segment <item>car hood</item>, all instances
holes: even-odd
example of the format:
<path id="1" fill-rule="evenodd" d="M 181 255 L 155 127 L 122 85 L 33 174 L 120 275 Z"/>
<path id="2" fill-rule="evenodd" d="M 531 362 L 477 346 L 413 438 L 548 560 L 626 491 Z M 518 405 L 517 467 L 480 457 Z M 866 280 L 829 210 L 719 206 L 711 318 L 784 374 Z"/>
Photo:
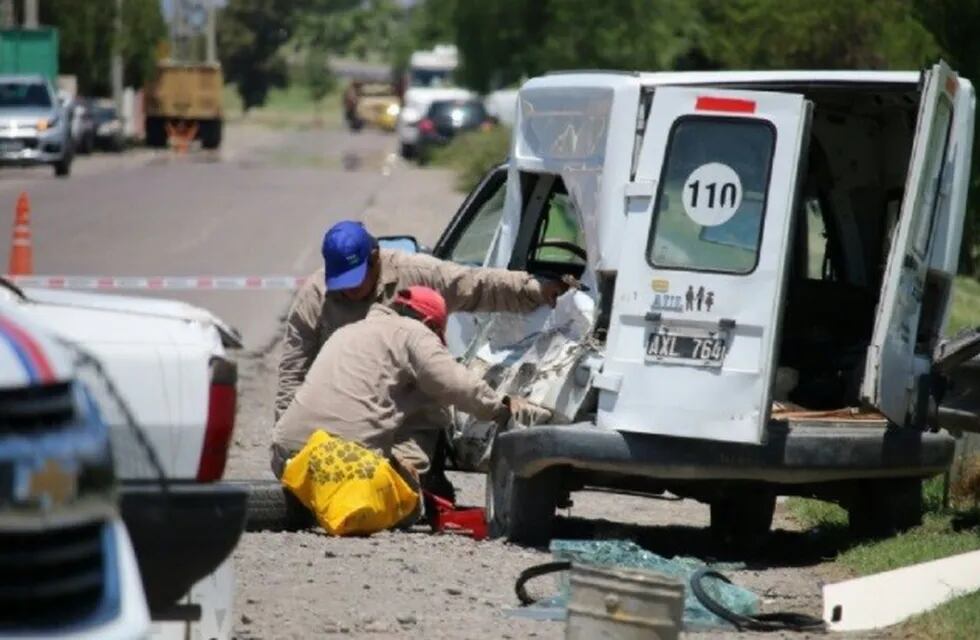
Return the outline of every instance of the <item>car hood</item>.
<path id="1" fill-rule="evenodd" d="M 417 108 L 426 107 L 436 100 L 443 100 L 468 99 L 474 97 L 475 93 L 466 89 L 458 88 L 411 88 L 405 92 L 405 103 Z"/>
<path id="2" fill-rule="evenodd" d="M 37 288 L 25 288 L 23 292 L 24 298 L 21 302 L 32 303 L 40 307 L 50 307 L 67 311 L 86 312 L 109 312 L 115 315 L 129 315 L 137 317 L 177 320 L 213 327 L 219 333 L 223 347 L 240 349 L 243 345 L 239 332 L 207 310 L 182 302 L 169 300 Z M 14 291 L 0 288 L 0 294 L 12 299 L 19 297 Z"/>
<path id="3" fill-rule="evenodd" d="M 72 356 L 68 350 L 51 337 L 50 333 L 37 321 L 21 311 L 16 304 L 0 298 L 0 317 L 3 321 L 0 327 L 0 390 L 20 388 L 30 385 L 71 380 L 73 373 Z"/>
<path id="4" fill-rule="evenodd" d="M 7 121 L 13 120 L 34 122 L 41 119 L 48 119 L 54 117 L 58 113 L 52 108 L 28 107 L 8 107 L 4 108 L 0 108 L 0 120 Z"/>

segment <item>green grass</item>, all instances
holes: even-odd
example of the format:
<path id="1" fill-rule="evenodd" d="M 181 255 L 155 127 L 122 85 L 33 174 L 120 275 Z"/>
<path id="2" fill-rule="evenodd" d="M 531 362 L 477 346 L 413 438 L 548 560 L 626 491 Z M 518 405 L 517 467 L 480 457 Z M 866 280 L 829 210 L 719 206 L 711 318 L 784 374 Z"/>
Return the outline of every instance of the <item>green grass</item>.
<path id="1" fill-rule="evenodd" d="M 843 549 L 836 558 L 837 563 L 855 575 L 867 575 L 980 549 L 980 528 L 967 528 L 957 531 L 953 526 L 954 512 L 942 510 L 942 477 L 936 477 L 924 483 L 924 503 L 926 510 L 922 525 L 900 535 L 882 540 L 852 544 L 842 542 Z M 980 625 L 980 592 L 961 597 L 927 613 L 909 620 L 900 627 L 900 635 L 921 638 L 973 638 Z M 819 535 L 846 538 L 847 516 L 845 511 L 837 505 L 814 500 L 793 498 L 786 503 L 791 515 L 805 527 L 816 528 Z"/>
<path id="2" fill-rule="evenodd" d="M 241 100 L 234 85 L 226 85 L 223 94 L 225 112 L 228 119 L 253 123 L 274 128 L 308 128 L 316 126 L 331 128 L 339 127 L 343 120 L 341 101 L 342 93 L 339 89 L 327 95 L 316 110 L 308 88 L 300 83 L 293 83 L 284 88 L 275 88 L 270 91 L 265 105 L 251 110 L 247 113 L 243 113 Z"/>
<path id="3" fill-rule="evenodd" d="M 953 302 L 947 327 L 946 334 L 951 336 L 960 330 L 971 327 L 980 326 L 980 281 L 970 277 L 960 276 L 955 279 L 953 295 Z"/>
<path id="4" fill-rule="evenodd" d="M 939 638 L 951 640 L 976 640 L 980 627 L 980 591 L 957 598 L 932 611 L 917 617 L 901 626 L 902 635 L 912 638 Z"/>
<path id="5" fill-rule="evenodd" d="M 459 191 L 467 193 L 477 186 L 480 180 L 489 170 L 507 159 L 510 143 L 510 129 L 505 126 L 498 126 L 488 131 L 476 131 L 465 133 L 454 138 L 452 142 L 445 147 L 434 151 L 431 158 L 432 164 L 453 169 L 457 173 L 456 187 Z"/>

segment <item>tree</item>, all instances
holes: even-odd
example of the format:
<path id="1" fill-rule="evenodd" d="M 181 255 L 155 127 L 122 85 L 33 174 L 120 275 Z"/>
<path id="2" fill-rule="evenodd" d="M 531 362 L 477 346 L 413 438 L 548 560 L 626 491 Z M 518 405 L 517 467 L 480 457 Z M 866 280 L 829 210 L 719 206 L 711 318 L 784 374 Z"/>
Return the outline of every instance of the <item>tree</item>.
<path id="1" fill-rule="evenodd" d="M 733 0 L 723 3 L 701 0 L 701 11 L 708 27 L 703 44 L 708 55 L 722 68 L 771 69 L 788 68 L 857 69 L 918 68 L 938 52 L 934 38 L 912 15 L 912 0 L 839 0 L 817 3 L 806 0 Z"/>
<path id="2" fill-rule="evenodd" d="M 218 50 L 226 80 L 235 84 L 245 110 L 264 104 L 269 91 L 273 87 L 285 87 L 288 78 L 286 63 L 279 51 L 291 36 L 294 26 L 296 3 L 289 0 L 230 0 L 218 17 Z"/>
<path id="3" fill-rule="evenodd" d="M 80 93 L 88 95 L 100 95 L 109 93 L 109 65 L 116 36 L 114 26 L 115 0 L 47 0 L 38 4 L 40 23 L 59 28 L 59 67 L 62 73 L 76 76 Z M 124 62 L 124 81 L 130 85 L 141 86 L 149 76 L 155 63 L 156 46 L 167 34 L 159 3 L 155 0 L 124 0 L 122 7 L 123 30 L 120 41 Z"/>
<path id="4" fill-rule="evenodd" d="M 301 11 L 297 11 L 297 38 L 301 46 L 321 48 L 330 53 L 364 59 L 374 56 L 389 58 L 398 33 L 403 12 L 395 0 L 307 0 Z"/>
<path id="5" fill-rule="evenodd" d="M 336 79 L 329 66 L 327 52 L 321 48 L 311 48 L 307 53 L 304 68 L 305 81 L 314 105 L 314 122 L 320 123 L 319 111 L 322 101 L 336 85 Z"/>
<path id="6" fill-rule="evenodd" d="M 980 0 L 916 0 L 916 17 L 932 33 L 945 58 L 959 73 L 975 82 L 980 80 L 980 39 L 976 38 L 975 25 L 980 24 Z M 973 150 L 971 185 L 963 237 L 960 264 L 961 271 L 975 276 L 980 275 L 974 253 L 980 241 L 980 208 L 977 204 L 980 197 L 980 149 L 975 136 Z"/>
<path id="7" fill-rule="evenodd" d="M 127 85 L 141 87 L 154 75 L 157 61 L 157 46 L 167 38 L 167 26 L 161 13 L 159 0 L 124 0 L 122 7 L 122 16 L 123 30 L 120 44 L 124 61 L 124 80 Z"/>

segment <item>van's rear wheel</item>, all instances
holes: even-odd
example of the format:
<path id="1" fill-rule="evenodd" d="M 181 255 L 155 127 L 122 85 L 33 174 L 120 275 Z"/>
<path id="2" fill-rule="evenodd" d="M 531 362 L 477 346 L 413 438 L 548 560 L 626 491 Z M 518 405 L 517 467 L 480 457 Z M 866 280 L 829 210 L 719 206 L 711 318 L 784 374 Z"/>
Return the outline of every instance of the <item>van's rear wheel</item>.
<path id="1" fill-rule="evenodd" d="M 529 546 L 543 546 L 551 540 L 554 516 L 561 490 L 561 468 L 549 468 L 529 478 L 519 478 L 504 465 L 494 465 L 486 479 L 486 515 L 491 537 L 503 537 L 514 543 Z"/>
<path id="2" fill-rule="evenodd" d="M 847 504 L 850 534 L 860 538 L 882 538 L 903 532 L 921 524 L 923 512 L 922 479 L 918 478 L 893 478 L 869 480 L 857 483 L 853 494 Z"/>
<path id="3" fill-rule="evenodd" d="M 741 553 L 758 551 L 766 542 L 772 523 L 776 502 L 776 495 L 768 490 L 755 488 L 747 489 L 740 495 L 727 495 L 712 501 L 710 505 L 710 532 L 715 543 L 727 549 Z"/>

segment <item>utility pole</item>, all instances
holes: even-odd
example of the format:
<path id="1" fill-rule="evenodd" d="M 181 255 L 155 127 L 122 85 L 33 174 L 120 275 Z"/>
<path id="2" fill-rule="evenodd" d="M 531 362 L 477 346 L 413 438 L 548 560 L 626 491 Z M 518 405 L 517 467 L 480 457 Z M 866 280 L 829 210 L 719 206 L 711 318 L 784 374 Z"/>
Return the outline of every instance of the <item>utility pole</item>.
<path id="1" fill-rule="evenodd" d="M 30 29 L 35 29 L 39 27 L 38 12 L 38 0 L 24 0 L 24 18 L 23 27 Z"/>
<path id="2" fill-rule="evenodd" d="M 213 64 L 217 62 L 216 43 L 216 7 L 212 4 L 208 4 L 207 9 L 206 40 L 206 63 Z"/>
<path id="3" fill-rule="evenodd" d="M 123 35 L 122 18 L 123 0 L 115 0 L 114 33 L 111 61 L 110 75 L 113 101 L 119 114 L 123 114 L 123 61 L 121 48 Z"/>
<path id="4" fill-rule="evenodd" d="M 184 33 L 183 14 L 183 4 L 182 0 L 175 0 L 173 3 L 173 13 L 171 29 L 172 44 L 171 51 L 171 58 L 176 61 L 183 61 L 184 57 L 183 52 L 183 37 Z"/>

